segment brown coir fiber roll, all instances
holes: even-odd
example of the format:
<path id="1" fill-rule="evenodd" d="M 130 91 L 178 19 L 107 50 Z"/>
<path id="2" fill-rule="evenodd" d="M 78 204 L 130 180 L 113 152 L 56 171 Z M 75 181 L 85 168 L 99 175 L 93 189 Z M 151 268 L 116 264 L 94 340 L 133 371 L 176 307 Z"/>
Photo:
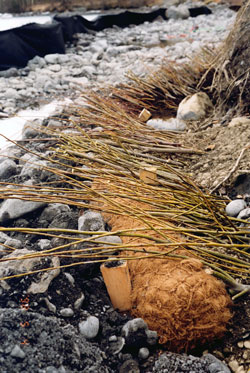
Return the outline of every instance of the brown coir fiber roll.
<path id="1" fill-rule="evenodd" d="M 183 248 L 176 250 L 175 254 L 187 256 L 191 259 L 178 260 L 167 257 L 159 259 L 153 258 L 132 260 L 128 261 L 132 285 L 132 307 L 131 312 L 133 316 L 143 318 L 147 323 L 150 329 L 158 332 L 160 344 L 165 344 L 170 351 L 186 351 L 223 335 L 227 325 L 232 316 L 230 311 L 231 299 L 227 293 L 223 282 L 206 273 L 200 260 L 196 259 L 193 254 Z M 103 212 L 103 217 L 113 231 L 137 228 L 141 228 L 140 234 L 149 235 L 149 229 L 147 224 L 135 217 Z M 140 202 L 117 197 L 113 197 L 112 201 L 118 205 L 129 206 L 130 211 L 134 208 L 146 210 L 149 206 Z M 124 244 L 128 245 L 138 243 L 145 245 L 145 250 L 168 250 L 161 247 L 148 246 L 150 241 L 145 238 L 126 237 L 121 237 Z M 171 242 L 185 242 L 185 237 L 169 232 L 165 231 Z M 115 208 L 109 202 L 100 199 L 100 204 L 105 211 Z M 103 182 L 100 184 L 94 183 L 95 188 L 100 190 L 112 188 Z M 150 230 L 150 235 L 159 238 L 159 233 Z M 126 255 L 141 256 L 141 254 L 127 251 Z M 111 192 L 115 192 L 113 185 Z"/>
<path id="2" fill-rule="evenodd" d="M 179 261 L 169 259 L 165 261 L 159 260 L 147 260 L 147 270 L 141 275 L 139 271 L 134 273 L 132 284 L 133 288 L 132 297 L 132 302 L 135 308 L 132 310 L 132 314 L 137 317 L 142 317 L 148 324 L 151 330 L 157 330 L 160 338 L 159 342 L 166 345 L 171 351 L 177 351 L 188 350 L 224 334 L 227 324 L 231 317 L 231 313 L 229 307 L 231 303 L 229 296 L 227 294 L 223 283 L 204 271 L 202 263 L 196 259 L 190 259 Z M 136 271 L 136 266 L 132 269 Z"/>

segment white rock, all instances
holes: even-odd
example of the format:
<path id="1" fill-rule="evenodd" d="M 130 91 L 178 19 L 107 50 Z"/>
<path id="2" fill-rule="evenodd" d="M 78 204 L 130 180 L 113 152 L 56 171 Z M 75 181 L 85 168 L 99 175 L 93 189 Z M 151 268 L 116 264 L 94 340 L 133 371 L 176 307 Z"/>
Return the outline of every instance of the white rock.
<path id="1" fill-rule="evenodd" d="M 96 337 L 99 331 L 99 320 L 97 317 L 93 316 L 89 316 L 86 321 L 80 322 L 79 325 L 79 329 L 81 334 L 87 339 L 91 339 Z"/>
<path id="2" fill-rule="evenodd" d="M 147 125 L 148 125 L 152 127 L 157 130 L 166 131 L 179 131 L 177 132 L 184 131 L 186 127 L 186 123 L 181 120 L 174 118 L 172 118 L 168 120 L 156 119 L 151 119 L 147 121 Z"/>
<path id="3" fill-rule="evenodd" d="M 191 96 L 187 96 L 187 97 L 183 99 L 179 105 L 177 112 L 177 118 L 183 120 L 199 120 L 205 117 L 212 108 L 213 106 L 211 101 L 207 94 L 203 92 L 199 92 Z"/>
<path id="4" fill-rule="evenodd" d="M 228 216 L 235 217 L 244 209 L 247 207 L 246 202 L 242 199 L 238 199 L 231 201 L 226 207 L 225 211 Z"/>

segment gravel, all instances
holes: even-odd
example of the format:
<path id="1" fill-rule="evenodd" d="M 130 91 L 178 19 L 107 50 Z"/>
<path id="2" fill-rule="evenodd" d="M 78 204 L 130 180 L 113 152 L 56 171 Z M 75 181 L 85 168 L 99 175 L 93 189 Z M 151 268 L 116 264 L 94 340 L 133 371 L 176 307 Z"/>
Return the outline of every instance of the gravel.
<path id="1" fill-rule="evenodd" d="M 127 372 L 152 372 L 227 373 L 227 368 L 213 357 L 204 358 L 168 353 L 164 353 L 159 357 L 153 354 L 157 346 L 157 332 L 148 329 L 147 324 L 141 319 L 132 320 L 129 315 L 116 312 L 113 308 L 108 297 L 97 265 L 90 264 L 79 270 L 72 268 L 58 270 L 55 275 L 47 279 L 37 274 L 20 279 L 12 279 L 10 287 L 6 282 L 0 282 L 0 337 L 3 342 L 0 348 L 1 372 L 54 373 L 96 372 L 100 373 Z M 83 90 L 92 89 L 96 90 L 109 84 L 115 85 L 127 81 L 126 72 L 130 70 L 142 77 L 151 69 L 159 67 L 163 61 L 186 62 L 191 54 L 205 44 L 213 48 L 226 36 L 235 18 L 235 13 L 222 4 L 211 4 L 212 15 L 187 18 L 187 10 L 182 8 L 183 19 L 158 20 L 154 22 L 122 29 L 116 27 L 89 34 L 79 34 L 76 43 L 68 46 L 65 55 L 56 54 L 33 58 L 24 69 L 18 70 L 14 68 L 0 73 L 0 112 L 9 116 L 25 108 L 32 108 L 62 97 L 69 97 L 77 106 L 85 103 L 80 96 Z M 79 219 L 77 210 L 61 204 L 50 204 L 8 199 L 0 204 L 0 223 L 23 227 L 65 228 L 82 230 L 105 231 L 105 225 L 99 213 L 87 211 Z M 48 181 L 54 181 L 44 168 L 49 164 L 13 146 L 0 159 L 1 164 L 0 177 L 1 181 L 7 179 L 10 183 L 36 183 Z M 32 238 L 15 232 L 9 235 L 0 232 L 0 243 L 5 244 L 10 243 L 16 250 L 10 255 L 50 249 L 65 242 L 63 238 L 42 236 Z M 38 125 L 57 127 L 61 124 L 63 119 L 55 116 L 23 130 L 23 138 L 32 139 L 29 145 L 31 150 L 35 150 L 45 154 L 47 148 L 44 143 L 32 141 L 37 135 Z M 26 297 L 28 288 L 35 288 L 28 300 L 27 313 L 20 309 L 20 300 Z M 108 243 L 119 243 L 120 239 L 115 236 L 107 236 L 99 240 Z M 41 260 L 32 259 L 30 267 L 35 269 L 44 264 Z M 201 4 L 187 2 L 188 8 Z M 20 268 L 11 267 L 12 272 L 19 273 Z M 1 270 L 5 275 L 9 271 L 2 266 Z M 172 14 L 176 14 L 176 9 L 171 8 Z"/>

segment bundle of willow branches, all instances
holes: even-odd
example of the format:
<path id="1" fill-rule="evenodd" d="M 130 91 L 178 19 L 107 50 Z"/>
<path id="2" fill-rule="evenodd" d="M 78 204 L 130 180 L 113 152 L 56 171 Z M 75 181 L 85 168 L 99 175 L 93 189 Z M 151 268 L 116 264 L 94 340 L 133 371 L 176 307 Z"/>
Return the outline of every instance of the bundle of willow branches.
<path id="1" fill-rule="evenodd" d="M 81 211 L 90 208 L 125 219 L 129 217 L 138 221 L 138 228 L 126 228 L 110 232 L 80 232 L 76 230 L 57 229 L 7 228 L 2 227 L 0 231 L 17 231 L 29 234 L 63 238 L 68 243 L 43 251 L 15 258 L 21 260 L 33 257 L 54 256 L 68 258 L 69 262 L 63 266 L 69 266 L 120 259 L 135 260 L 142 258 L 171 256 L 178 260 L 184 257 L 179 250 L 184 249 L 203 262 L 205 266 L 210 267 L 213 273 L 228 283 L 235 291 L 240 293 L 249 291 L 249 285 L 239 284 L 238 279 L 244 283 L 249 279 L 249 266 L 250 248 L 248 227 L 239 230 L 237 219 L 227 217 L 224 212 L 225 208 L 225 200 L 200 189 L 183 170 L 187 157 L 199 156 L 200 150 L 187 148 L 178 141 L 178 135 L 168 132 L 162 132 L 149 128 L 138 119 L 134 111 L 129 112 L 114 98 L 90 93 L 86 107 L 71 109 L 78 120 L 70 125 L 75 127 L 68 131 L 46 129 L 42 130 L 57 141 L 57 145 L 50 157 L 40 157 L 48 161 L 48 166 L 43 167 L 56 176 L 55 184 L 24 186 L 14 185 L 15 190 L 6 188 L 3 182 L 0 186 L 0 199 L 19 198 L 24 200 L 51 203 L 57 202 L 77 207 Z M 140 177 L 140 170 L 154 167 L 157 174 L 157 184 L 146 184 Z M 103 238 L 108 235 L 117 235 L 121 237 L 132 237 L 136 240 L 127 244 L 107 244 Z M 8 259 L 3 257 L 0 261 L 4 262 Z M 50 270 L 55 268 L 46 268 L 42 270 Z M 16 276 L 6 276 L 5 279 Z M 143 242 L 137 240 L 141 238 Z"/>

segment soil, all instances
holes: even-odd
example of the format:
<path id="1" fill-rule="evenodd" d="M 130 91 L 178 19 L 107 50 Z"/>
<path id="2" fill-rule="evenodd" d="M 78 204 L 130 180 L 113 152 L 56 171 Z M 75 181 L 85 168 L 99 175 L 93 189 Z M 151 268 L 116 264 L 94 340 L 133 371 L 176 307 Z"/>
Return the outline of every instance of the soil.
<path id="1" fill-rule="evenodd" d="M 229 195 L 232 199 L 238 195 L 250 193 L 250 185 L 249 181 L 250 175 L 249 160 L 250 148 L 247 147 L 250 143 L 250 118 L 245 117 L 245 119 L 240 120 L 229 123 L 225 122 L 215 124 L 213 127 L 202 130 L 195 130 L 191 129 L 186 133 L 182 137 L 183 142 L 188 145 L 203 151 L 204 153 L 198 157 L 193 157 L 187 167 L 187 171 L 197 184 L 212 191 L 221 183 L 218 192 L 222 195 Z M 234 172 L 231 175 L 231 170 L 234 169 L 239 156 L 240 160 Z M 229 174 L 230 176 L 224 184 L 222 182 Z M 243 149 L 245 149 L 242 156 L 240 156 Z"/>

